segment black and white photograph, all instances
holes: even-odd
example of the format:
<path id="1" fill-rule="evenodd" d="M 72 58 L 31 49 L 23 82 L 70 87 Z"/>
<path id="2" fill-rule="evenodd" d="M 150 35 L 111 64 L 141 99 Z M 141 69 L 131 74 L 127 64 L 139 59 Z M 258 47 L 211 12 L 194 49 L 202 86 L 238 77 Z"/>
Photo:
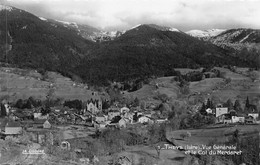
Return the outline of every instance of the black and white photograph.
<path id="1" fill-rule="evenodd" d="M 0 165 L 260 165 L 260 16 L 260 0 L 0 0 Z"/>

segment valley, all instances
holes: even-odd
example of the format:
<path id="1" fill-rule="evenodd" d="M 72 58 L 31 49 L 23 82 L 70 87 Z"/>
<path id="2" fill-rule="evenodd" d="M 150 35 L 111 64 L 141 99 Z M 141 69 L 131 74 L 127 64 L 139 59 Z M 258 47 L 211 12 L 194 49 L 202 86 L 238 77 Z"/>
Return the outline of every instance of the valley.
<path id="1" fill-rule="evenodd" d="M 125 165 L 198 165 L 212 164 L 227 165 L 243 164 L 256 165 L 260 163 L 259 154 L 260 138 L 259 134 L 260 114 L 260 54 L 259 50 L 260 36 L 259 29 L 234 27 L 230 28 L 216 28 L 205 30 L 191 30 L 190 26 L 186 32 L 180 28 L 176 28 L 171 24 L 156 24 L 145 21 L 132 27 L 124 24 L 125 17 L 118 20 L 126 29 L 105 31 L 105 28 L 84 24 L 81 18 L 77 21 L 72 20 L 81 14 L 71 10 L 64 13 L 57 11 L 59 17 L 51 17 L 40 16 L 13 6 L 3 5 L 0 1 L 0 160 L 0 164 L 7 165 Z M 91 22 L 95 22 L 93 17 L 103 17 L 102 11 L 96 15 L 94 9 L 89 11 L 84 9 L 83 15 Z M 214 146 L 232 146 L 233 149 L 216 148 L 217 151 L 209 149 Z M 71 16 L 71 12 L 74 16 L 63 20 L 65 14 Z M 235 152 L 240 153 L 234 156 L 230 156 Z M 109 30 L 113 25 L 106 25 Z M 175 27 L 183 27 L 177 23 Z M 185 9 L 187 4 L 181 4 Z M 131 25 L 138 22 L 132 21 Z"/>

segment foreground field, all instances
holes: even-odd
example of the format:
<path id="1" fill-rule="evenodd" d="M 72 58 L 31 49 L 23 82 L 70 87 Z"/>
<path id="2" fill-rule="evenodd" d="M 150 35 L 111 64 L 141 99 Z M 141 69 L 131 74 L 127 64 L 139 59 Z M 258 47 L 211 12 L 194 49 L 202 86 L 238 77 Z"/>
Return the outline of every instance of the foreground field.
<path id="1" fill-rule="evenodd" d="M 207 145 L 210 143 L 222 143 L 227 141 L 228 135 L 232 134 L 235 130 L 239 130 L 239 132 L 244 133 L 249 133 L 255 131 L 255 130 L 260 131 L 260 126 L 258 125 L 237 125 L 235 126 L 226 127 L 214 128 L 198 129 L 180 130 L 172 131 L 168 130 L 166 134 L 168 140 L 172 142 L 176 145 L 186 146 L 187 145 L 203 145 L 201 144 Z M 184 139 L 181 136 L 181 134 L 184 134 L 188 132 L 191 133 L 191 136 Z"/>

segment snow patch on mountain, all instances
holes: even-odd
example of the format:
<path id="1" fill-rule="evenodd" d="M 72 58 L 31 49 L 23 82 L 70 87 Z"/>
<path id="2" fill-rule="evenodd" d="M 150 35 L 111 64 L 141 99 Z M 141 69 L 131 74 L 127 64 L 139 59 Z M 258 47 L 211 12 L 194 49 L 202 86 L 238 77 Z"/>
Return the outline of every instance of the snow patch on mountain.
<path id="1" fill-rule="evenodd" d="M 136 25 L 129 29 L 130 30 L 134 29 L 142 25 L 143 24 L 139 24 L 137 25 Z"/>
<path id="2" fill-rule="evenodd" d="M 249 34 L 241 40 L 240 39 L 240 43 L 241 43 L 247 39 L 252 33 Z"/>
<path id="3" fill-rule="evenodd" d="M 12 11 L 13 9 L 13 8 L 9 6 L 3 5 L 0 4 L 0 11 L 3 10 Z"/>
<path id="4" fill-rule="evenodd" d="M 220 34 L 225 31 L 227 30 L 223 29 L 211 29 L 209 30 L 191 30 L 186 32 L 186 34 L 188 34 L 194 37 L 201 38 L 207 38 L 216 36 Z"/>
<path id="5" fill-rule="evenodd" d="M 174 28 L 169 28 L 169 31 L 180 32 L 178 29 Z"/>
<path id="6" fill-rule="evenodd" d="M 72 27 L 78 28 L 78 26 L 76 22 L 70 22 L 58 20 L 54 20 L 63 24 L 64 24 L 65 27 L 70 26 L 74 26 Z"/>
<path id="7" fill-rule="evenodd" d="M 43 17 L 40 17 L 38 18 L 44 21 L 47 21 L 47 19 Z"/>

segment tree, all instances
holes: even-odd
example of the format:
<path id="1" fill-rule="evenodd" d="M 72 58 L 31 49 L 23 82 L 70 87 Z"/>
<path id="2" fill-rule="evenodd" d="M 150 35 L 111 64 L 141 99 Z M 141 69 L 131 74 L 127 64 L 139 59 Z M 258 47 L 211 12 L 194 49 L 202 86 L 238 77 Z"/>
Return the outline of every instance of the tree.
<path id="1" fill-rule="evenodd" d="M 173 119 L 176 115 L 176 113 L 174 107 L 173 105 L 170 112 L 168 112 L 168 120 L 169 120 Z"/>
<path id="2" fill-rule="evenodd" d="M 102 108 L 104 109 L 108 109 L 110 106 L 108 101 L 104 101 L 102 104 Z"/>
<path id="3" fill-rule="evenodd" d="M 205 115 L 207 114 L 206 110 L 206 106 L 203 102 L 201 109 L 200 110 L 200 114 Z"/>
<path id="4" fill-rule="evenodd" d="M 236 110 L 238 112 L 242 112 L 242 110 L 241 105 L 239 100 L 235 100 L 234 106 L 234 110 Z"/>
<path id="5" fill-rule="evenodd" d="M 257 73 L 253 71 L 249 73 L 249 76 L 253 83 L 257 78 L 258 78 Z"/>
<path id="6" fill-rule="evenodd" d="M 247 95 L 246 104 L 245 102 L 245 107 L 246 109 L 250 107 L 249 99 Z"/>
<path id="7" fill-rule="evenodd" d="M 213 108 L 213 106 L 212 102 L 208 97 L 206 108 Z"/>
<path id="8" fill-rule="evenodd" d="M 136 107 L 140 105 L 140 102 L 138 98 L 137 97 L 134 99 L 133 106 Z"/>
<path id="9" fill-rule="evenodd" d="M 41 108 L 41 111 L 42 115 L 45 115 L 51 112 L 51 111 L 50 107 L 46 106 L 45 108 Z"/>
<path id="10" fill-rule="evenodd" d="M 5 117 L 7 114 L 6 109 L 3 103 L 1 103 L 1 112 L 0 116 L 3 117 Z"/>
<path id="11" fill-rule="evenodd" d="M 81 100 L 76 100 L 78 99 L 70 101 L 65 101 L 63 105 L 64 106 L 66 106 L 70 108 L 74 108 L 78 110 L 84 109 L 83 108 L 83 104 Z"/>
<path id="12" fill-rule="evenodd" d="M 23 107 L 23 101 L 24 100 L 21 99 L 17 100 L 17 101 L 15 105 L 15 107 L 22 109 Z"/>
<path id="13" fill-rule="evenodd" d="M 226 103 L 223 104 L 223 106 L 228 107 L 229 110 L 233 109 L 233 104 L 231 100 L 232 99 L 228 99 Z"/>

